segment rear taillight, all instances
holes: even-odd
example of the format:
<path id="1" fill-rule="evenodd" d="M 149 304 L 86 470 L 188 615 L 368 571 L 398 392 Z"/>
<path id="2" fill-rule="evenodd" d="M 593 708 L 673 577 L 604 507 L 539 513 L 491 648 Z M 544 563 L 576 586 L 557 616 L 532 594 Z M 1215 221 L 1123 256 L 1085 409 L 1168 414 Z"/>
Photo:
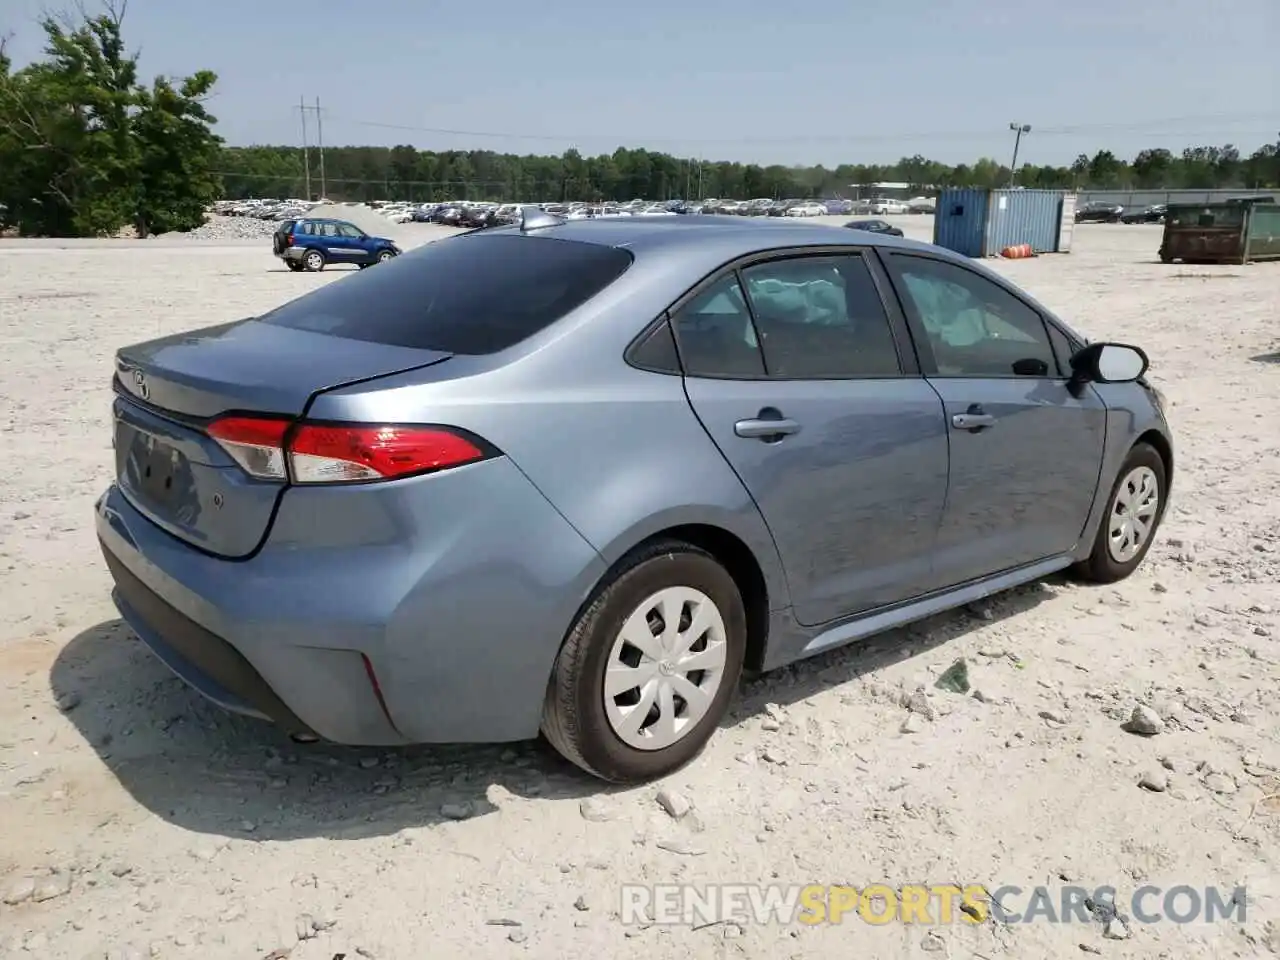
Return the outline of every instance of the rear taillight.
<path id="1" fill-rule="evenodd" d="M 208 428 L 209 435 L 249 474 L 257 479 L 288 481 L 300 484 L 350 483 L 386 480 L 451 468 L 484 459 L 490 455 L 479 442 L 446 427 L 396 425 L 295 423 L 284 419 L 232 416 L 215 421 Z"/>
<path id="2" fill-rule="evenodd" d="M 283 441 L 291 422 L 286 420 L 244 417 L 227 417 L 210 424 L 207 432 L 248 473 L 256 478 L 282 480 L 287 479 Z"/>

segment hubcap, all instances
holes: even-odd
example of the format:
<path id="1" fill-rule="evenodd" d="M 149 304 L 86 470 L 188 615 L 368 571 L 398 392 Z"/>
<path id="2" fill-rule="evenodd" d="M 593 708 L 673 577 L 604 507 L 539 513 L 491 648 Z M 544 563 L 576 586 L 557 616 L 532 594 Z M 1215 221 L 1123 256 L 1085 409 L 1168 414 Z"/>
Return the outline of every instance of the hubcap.
<path id="1" fill-rule="evenodd" d="M 1154 525 L 1160 502 L 1160 494 L 1157 477 L 1149 467 L 1140 466 L 1128 473 L 1119 486 L 1110 515 L 1108 548 L 1112 558 L 1119 563 L 1127 562 L 1137 555 L 1149 537 Z"/>
<path id="2" fill-rule="evenodd" d="M 666 748 L 683 738 L 706 715 L 723 680 L 727 651 L 726 632 L 723 617 L 713 601 L 700 591 L 685 586 L 662 589 L 645 600 L 627 618 L 612 647 L 607 664 L 604 685 L 605 712 L 613 732 L 631 748 L 650 751 Z"/>

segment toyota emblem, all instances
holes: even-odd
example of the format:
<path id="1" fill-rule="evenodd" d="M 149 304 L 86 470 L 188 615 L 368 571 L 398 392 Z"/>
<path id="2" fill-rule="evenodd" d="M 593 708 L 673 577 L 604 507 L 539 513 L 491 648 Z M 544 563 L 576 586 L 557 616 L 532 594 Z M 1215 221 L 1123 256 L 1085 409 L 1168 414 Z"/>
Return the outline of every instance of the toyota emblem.
<path id="1" fill-rule="evenodd" d="M 144 400 L 149 399 L 149 386 L 147 385 L 145 376 L 141 370 L 135 370 L 133 374 L 133 378 L 138 393 Z"/>

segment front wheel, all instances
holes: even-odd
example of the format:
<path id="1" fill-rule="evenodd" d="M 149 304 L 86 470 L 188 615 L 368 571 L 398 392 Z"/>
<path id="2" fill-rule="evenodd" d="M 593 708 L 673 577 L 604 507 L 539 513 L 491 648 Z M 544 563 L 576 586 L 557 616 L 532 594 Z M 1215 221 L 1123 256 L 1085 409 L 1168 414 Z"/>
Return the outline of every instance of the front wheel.
<path id="1" fill-rule="evenodd" d="M 601 779 L 618 783 L 642 782 L 669 774 L 694 758 L 710 738 L 725 713 L 741 673 L 746 646 L 746 616 L 740 593 L 730 574 L 708 553 L 683 542 L 665 541 L 635 552 L 580 613 L 557 656 L 545 698 L 542 730 L 549 742 L 567 759 Z"/>
<path id="2" fill-rule="evenodd" d="M 292 260 L 286 260 L 285 262 L 288 269 L 293 272 L 301 272 L 304 268 L 303 264 Z"/>
<path id="3" fill-rule="evenodd" d="M 1090 556 L 1074 568 L 1083 578 L 1098 583 L 1112 583 L 1128 577 L 1141 563 L 1150 547 L 1163 516 L 1167 491 L 1167 477 L 1164 461 L 1155 449 L 1143 442 L 1132 448 L 1122 465 L 1107 504 Z"/>

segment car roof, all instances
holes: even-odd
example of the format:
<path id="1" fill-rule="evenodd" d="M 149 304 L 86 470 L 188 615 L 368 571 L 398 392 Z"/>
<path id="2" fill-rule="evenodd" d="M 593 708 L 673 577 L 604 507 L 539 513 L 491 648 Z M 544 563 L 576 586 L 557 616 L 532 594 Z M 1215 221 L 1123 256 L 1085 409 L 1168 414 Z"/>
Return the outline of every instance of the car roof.
<path id="1" fill-rule="evenodd" d="M 675 216 L 656 218 L 601 218 L 571 221 L 530 231 L 532 235 L 626 248 L 639 256 L 661 256 L 696 249 L 728 260 L 778 248 L 813 246 L 879 246 L 930 251 L 951 258 L 950 252 L 934 246 L 898 237 L 866 233 L 854 237 L 841 226 L 799 223 L 788 219 L 746 220 L 736 217 L 704 216 Z M 490 232 L 519 233 L 518 225 L 486 230 Z"/>

